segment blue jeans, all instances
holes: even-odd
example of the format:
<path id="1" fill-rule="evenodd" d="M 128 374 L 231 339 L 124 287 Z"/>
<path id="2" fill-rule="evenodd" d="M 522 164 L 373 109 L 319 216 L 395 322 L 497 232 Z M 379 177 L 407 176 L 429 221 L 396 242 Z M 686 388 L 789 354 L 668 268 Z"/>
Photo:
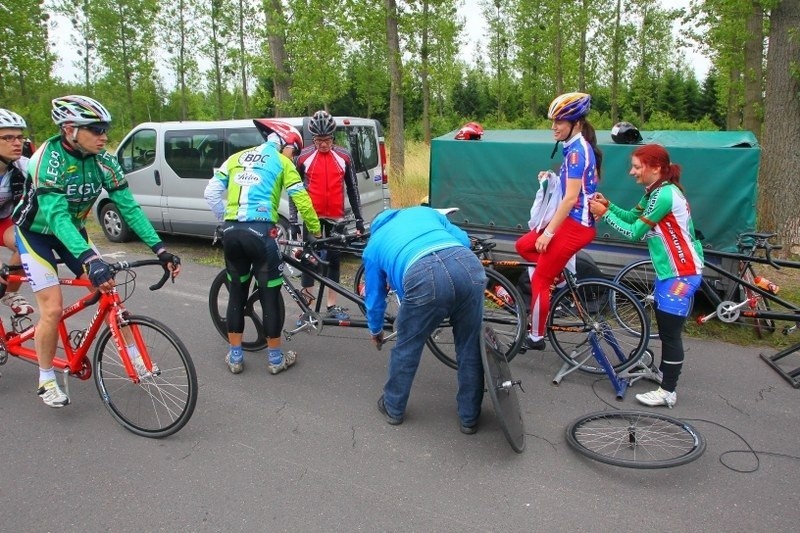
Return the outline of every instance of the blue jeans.
<path id="1" fill-rule="evenodd" d="M 463 425 L 471 426 L 478 422 L 484 390 L 484 377 L 480 351 L 484 292 L 486 277 L 482 264 L 470 250 L 460 246 L 440 250 L 418 260 L 406 272 L 403 282 L 403 295 L 397 319 L 397 340 L 391 352 L 387 381 L 384 387 L 384 404 L 389 415 L 399 418 L 404 414 L 415 375 L 419 365 L 426 340 L 445 318 L 449 317 L 453 330 L 457 359 L 458 392 L 456 397 L 459 417 Z"/>

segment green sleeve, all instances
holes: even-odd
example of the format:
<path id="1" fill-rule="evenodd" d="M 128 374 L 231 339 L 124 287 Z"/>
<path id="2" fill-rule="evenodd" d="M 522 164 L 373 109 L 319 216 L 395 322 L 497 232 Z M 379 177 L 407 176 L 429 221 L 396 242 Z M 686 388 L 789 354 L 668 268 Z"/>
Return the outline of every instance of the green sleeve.
<path id="1" fill-rule="evenodd" d="M 636 219 L 630 222 L 617 215 L 610 208 L 604 217 L 605 221 L 614 229 L 626 238 L 633 241 L 641 240 L 652 228 L 668 214 L 672 211 L 672 189 L 669 187 L 659 187 L 652 192 L 647 200 L 645 209 Z M 635 212 L 641 205 L 644 201 L 642 201 L 630 212 Z"/>
<path id="2" fill-rule="evenodd" d="M 110 199 L 114 202 L 124 220 L 146 245 L 152 247 L 162 241 L 136 201 L 130 191 L 122 169 L 116 158 L 105 152 L 99 158 L 103 174 L 103 187 L 108 191 Z"/>

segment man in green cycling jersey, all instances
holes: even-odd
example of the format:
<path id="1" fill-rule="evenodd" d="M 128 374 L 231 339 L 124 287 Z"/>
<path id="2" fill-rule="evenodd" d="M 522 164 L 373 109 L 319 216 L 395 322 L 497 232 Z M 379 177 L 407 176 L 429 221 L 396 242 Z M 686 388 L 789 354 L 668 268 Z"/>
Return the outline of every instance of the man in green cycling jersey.
<path id="1" fill-rule="evenodd" d="M 85 96 L 71 95 L 53 99 L 51 117 L 60 129 L 60 133 L 44 142 L 29 161 L 22 199 L 14 211 L 17 245 L 25 272 L 36 298 L 40 316 L 35 335 L 35 344 L 39 365 L 39 395 L 49 407 L 64 407 L 70 400 L 59 388 L 52 365 L 58 340 L 58 325 L 62 316 L 63 298 L 59 283 L 56 254 L 77 277 L 87 278 L 102 291 L 109 291 L 114 285 L 112 272 L 88 237 L 85 227 L 85 221 L 102 189 L 106 189 L 125 220 L 139 237 L 150 247 L 175 278 L 180 270 L 180 259 L 168 252 L 130 192 L 122 170 L 115 157 L 105 150 L 112 115 L 98 102 Z"/>

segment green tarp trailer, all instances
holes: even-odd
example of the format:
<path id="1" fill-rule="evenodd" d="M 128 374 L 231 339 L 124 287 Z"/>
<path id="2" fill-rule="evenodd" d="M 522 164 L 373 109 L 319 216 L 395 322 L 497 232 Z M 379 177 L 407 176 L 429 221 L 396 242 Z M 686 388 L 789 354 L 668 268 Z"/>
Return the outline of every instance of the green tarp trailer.
<path id="1" fill-rule="evenodd" d="M 489 130 L 480 141 L 454 140 L 455 131 L 434 139 L 431 146 L 429 200 L 432 207 L 458 207 L 459 211 L 449 216 L 453 221 L 469 231 L 491 233 L 507 243 L 500 248 L 513 252 L 513 240 L 526 231 L 530 208 L 538 186 L 537 176 L 540 171 L 550 169 L 558 172 L 562 160 L 561 145 L 551 160 L 554 143 L 552 132 L 548 130 Z M 757 182 L 761 148 L 751 132 L 642 131 L 645 143 L 657 143 L 666 147 L 673 162 L 681 166 L 681 181 L 691 205 L 695 226 L 704 236 L 704 247 L 722 251 L 734 251 L 738 233 L 755 230 Z M 616 204 L 628 208 L 634 207 L 644 191 L 629 174 L 631 153 L 637 146 L 614 144 L 607 129 L 597 132 L 599 146 L 603 153 L 602 173 L 599 191 Z M 590 248 L 600 253 L 622 247 L 639 256 L 644 255 L 642 243 L 632 245 L 604 223 L 599 223 L 596 242 Z M 601 258 L 599 263 L 621 267 L 628 261 Z"/>

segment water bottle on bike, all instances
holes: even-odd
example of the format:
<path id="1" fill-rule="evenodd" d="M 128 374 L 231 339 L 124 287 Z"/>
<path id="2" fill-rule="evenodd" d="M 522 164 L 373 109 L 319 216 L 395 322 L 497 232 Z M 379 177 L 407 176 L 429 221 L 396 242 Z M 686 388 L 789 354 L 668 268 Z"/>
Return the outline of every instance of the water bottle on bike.
<path id="1" fill-rule="evenodd" d="M 773 294 L 778 294 L 780 287 L 766 278 L 762 276 L 756 276 L 754 279 L 754 284 L 764 290 Z"/>

